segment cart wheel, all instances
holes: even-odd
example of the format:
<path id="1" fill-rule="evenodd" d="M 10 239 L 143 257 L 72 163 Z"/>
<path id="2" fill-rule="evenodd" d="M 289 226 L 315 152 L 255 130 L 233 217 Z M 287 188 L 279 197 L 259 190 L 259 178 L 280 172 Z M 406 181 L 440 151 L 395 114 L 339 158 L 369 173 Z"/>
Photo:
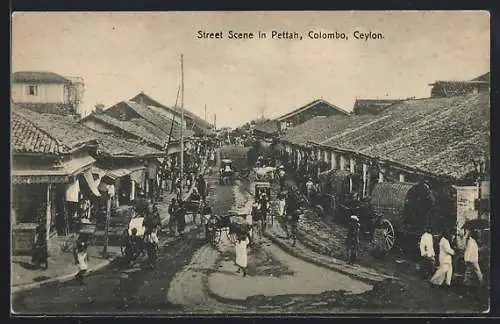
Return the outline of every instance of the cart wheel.
<path id="1" fill-rule="evenodd" d="M 210 241 L 212 245 L 213 246 L 215 247 L 219 243 L 221 235 L 221 234 L 220 230 L 216 229 L 212 229 L 214 230 L 210 231 Z"/>
<path id="2" fill-rule="evenodd" d="M 231 243 L 234 244 L 237 242 L 238 237 L 236 233 L 228 233 L 228 238 Z"/>
<path id="3" fill-rule="evenodd" d="M 383 219 L 381 222 L 381 227 L 383 230 L 383 239 L 382 246 L 384 247 L 385 251 L 388 251 L 392 249 L 394 245 L 395 241 L 395 232 L 393 227 L 391 223 L 387 219 Z"/>

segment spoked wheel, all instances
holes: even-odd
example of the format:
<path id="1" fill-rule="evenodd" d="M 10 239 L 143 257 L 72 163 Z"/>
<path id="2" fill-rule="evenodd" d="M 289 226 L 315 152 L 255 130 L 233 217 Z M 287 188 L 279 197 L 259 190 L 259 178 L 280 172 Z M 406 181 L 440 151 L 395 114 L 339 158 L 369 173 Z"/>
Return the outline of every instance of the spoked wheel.
<path id="1" fill-rule="evenodd" d="M 221 233 L 220 230 L 213 228 L 210 232 L 210 242 L 213 247 L 217 246 L 219 242 L 221 237 Z"/>
<path id="2" fill-rule="evenodd" d="M 395 232 L 393 227 L 391 223 L 387 219 L 383 219 L 380 226 L 383 231 L 383 237 L 382 246 L 386 252 L 392 249 L 395 243 Z"/>
<path id="3" fill-rule="evenodd" d="M 233 244 L 235 244 L 237 242 L 238 238 L 237 234 L 232 232 L 227 232 L 227 236 L 229 241 Z"/>

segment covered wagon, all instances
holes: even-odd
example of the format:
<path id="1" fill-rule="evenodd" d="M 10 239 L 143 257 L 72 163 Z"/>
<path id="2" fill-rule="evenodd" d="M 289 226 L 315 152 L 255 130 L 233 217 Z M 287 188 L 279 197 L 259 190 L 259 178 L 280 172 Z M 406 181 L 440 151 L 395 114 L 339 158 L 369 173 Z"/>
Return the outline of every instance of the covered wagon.
<path id="1" fill-rule="evenodd" d="M 424 183 L 378 183 L 374 185 L 371 195 L 370 202 L 373 213 L 374 234 L 373 241 L 377 249 L 383 252 L 387 252 L 393 249 L 396 245 L 405 250 L 417 250 L 419 238 L 426 226 L 435 227 L 436 221 L 440 221 L 434 215 L 435 200 L 431 189 Z"/>

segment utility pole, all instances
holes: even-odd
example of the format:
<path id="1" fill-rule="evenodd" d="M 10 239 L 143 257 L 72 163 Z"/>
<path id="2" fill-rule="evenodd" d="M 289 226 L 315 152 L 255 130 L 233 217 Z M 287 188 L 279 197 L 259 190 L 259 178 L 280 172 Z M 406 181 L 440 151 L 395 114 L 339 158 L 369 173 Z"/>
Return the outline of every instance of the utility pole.
<path id="1" fill-rule="evenodd" d="M 183 178 L 184 162 L 184 140 L 183 135 L 184 113 L 184 80 L 183 59 L 183 54 L 181 54 L 181 90 L 182 88 L 181 97 L 181 118 L 180 139 L 181 139 L 180 146 L 181 153 L 180 160 L 180 180 L 181 178 L 180 185 L 180 198 L 182 201 L 183 189 L 183 184 L 184 176 Z"/>
<path id="2" fill-rule="evenodd" d="M 207 106 L 205 103 L 204 112 L 204 120 L 207 121 Z"/>
<path id="3" fill-rule="evenodd" d="M 216 114 L 214 114 L 214 128 L 216 131 Z"/>
<path id="4" fill-rule="evenodd" d="M 105 231 L 105 238 L 103 250 L 103 255 L 105 258 L 108 254 L 109 236 L 109 234 L 110 216 L 111 212 L 111 197 L 108 191 L 106 194 L 106 212 Z"/>

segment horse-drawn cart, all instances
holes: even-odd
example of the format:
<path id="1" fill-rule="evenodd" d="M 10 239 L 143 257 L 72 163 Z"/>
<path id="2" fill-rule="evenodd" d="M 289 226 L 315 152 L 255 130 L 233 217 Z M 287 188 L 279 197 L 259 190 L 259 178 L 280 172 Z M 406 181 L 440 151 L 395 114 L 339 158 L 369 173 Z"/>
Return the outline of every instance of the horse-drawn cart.
<path id="1" fill-rule="evenodd" d="M 237 242 L 239 236 L 244 235 L 248 235 L 251 229 L 251 225 L 247 224 L 245 218 L 247 214 L 229 214 L 224 216 L 220 216 L 214 215 L 208 220 L 207 227 L 208 238 L 207 238 L 211 245 L 216 246 L 218 245 L 221 239 L 223 233 L 225 233 L 227 238 L 229 242 L 233 244 Z"/>
<path id="2" fill-rule="evenodd" d="M 226 184 L 234 184 L 235 178 L 235 173 L 232 160 L 228 159 L 222 159 L 221 162 L 221 168 L 219 172 L 219 182 L 221 185 Z"/>

